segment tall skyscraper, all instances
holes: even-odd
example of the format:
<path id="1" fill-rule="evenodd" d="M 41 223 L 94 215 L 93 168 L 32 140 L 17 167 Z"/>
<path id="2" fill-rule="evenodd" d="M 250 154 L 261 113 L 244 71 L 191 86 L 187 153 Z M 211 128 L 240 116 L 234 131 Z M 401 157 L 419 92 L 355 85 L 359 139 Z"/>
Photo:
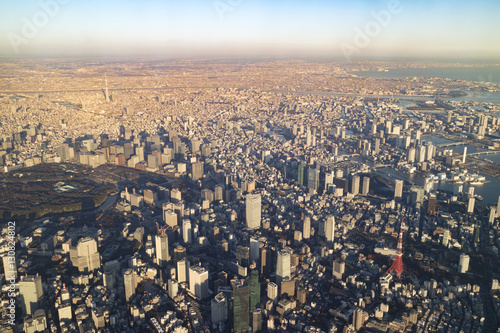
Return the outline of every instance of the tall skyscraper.
<path id="1" fill-rule="evenodd" d="M 363 196 L 367 196 L 369 192 L 370 180 L 371 179 L 367 176 L 366 176 L 364 177 L 363 177 L 362 194 Z"/>
<path id="2" fill-rule="evenodd" d="M 469 268 L 469 264 L 470 258 L 469 256 L 465 254 L 461 254 L 460 257 L 459 261 L 459 265 L 458 269 L 459 273 L 463 273 L 462 274 L 467 272 Z"/>
<path id="3" fill-rule="evenodd" d="M 308 177 L 307 181 L 307 185 L 308 189 L 312 190 L 317 191 L 319 186 L 320 172 L 320 171 L 316 169 L 310 168 L 307 173 Z"/>
<path id="4" fill-rule="evenodd" d="M 221 292 L 215 296 L 211 301 L 211 319 L 213 324 L 217 325 L 221 322 L 225 322 L 228 318 L 228 314 L 227 311 L 228 307 L 228 303 L 227 299 L 224 294 Z"/>
<path id="5" fill-rule="evenodd" d="M 182 229 L 183 239 L 184 243 L 188 244 L 192 242 L 192 229 L 191 222 L 189 219 L 185 219 L 183 220 Z"/>
<path id="6" fill-rule="evenodd" d="M 333 215 L 329 215 L 331 216 L 328 216 L 325 224 L 325 236 L 328 242 L 333 242 L 334 240 L 334 234 L 335 220 Z"/>
<path id="7" fill-rule="evenodd" d="M 300 186 L 304 186 L 306 183 L 306 164 L 302 163 L 298 166 L 297 179 L 297 181 Z"/>
<path id="8" fill-rule="evenodd" d="M 29 275 L 27 276 L 21 276 L 19 283 L 19 292 L 21 300 L 21 304 L 25 315 L 30 315 L 34 314 L 36 310 L 40 309 L 42 307 L 43 293 L 43 288 L 41 276 L 35 275 L 37 276 Z"/>
<path id="9" fill-rule="evenodd" d="M 475 198 L 474 197 L 470 197 L 468 202 L 468 206 L 467 211 L 469 213 L 473 213 L 474 211 L 475 202 Z"/>
<path id="10" fill-rule="evenodd" d="M 189 280 L 190 292 L 198 299 L 202 300 L 208 297 L 208 272 L 205 267 L 199 266 L 194 266 L 189 268 Z"/>
<path id="11" fill-rule="evenodd" d="M 190 265 L 189 261 L 187 259 L 183 259 L 177 262 L 177 279 L 179 283 L 186 282 L 188 281 L 188 273 Z"/>
<path id="12" fill-rule="evenodd" d="M 430 194 L 429 197 L 428 202 L 427 213 L 430 215 L 435 215 L 436 213 L 437 199 L 435 194 Z"/>
<path id="13" fill-rule="evenodd" d="M 291 275 L 291 255 L 289 251 L 285 250 L 280 250 L 278 253 L 277 258 L 277 262 L 276 277 L 277 285 L 281 285 L 281 282 L 285 279 L 290 279 Z"/>
<path id="14" fill-rule="evenodd" d="M 126 301 L 129 302 L 131 297 L 135 294 L 135 291 L 137 286 L 137 282 L 136 273 L 133 269 L 129 268 L 130 269 L 125 270 L 123 277 L 124 278 L 125 296 Z"/>
<path id="15" fill-rule="evenodd" d="M 360 182 L 360 176 L 356 175 L 355 174 L 352 178 L 351 189 L 351 193 L 355 195 L 359 194 Z"/>
<path id="16" fill-rule="evenodd" d="M 231 279 L 232 295 L 233 324 L 233 332 L 238 333 L 249 332 L 251 331 L 250 322 L 249 291 L 249 287 L 247 283 L 244 279 Z"/>
<path id="17" fill-rule="evenodd" d="M 303 224 L 302 235 L 304 239 L 308 239 L 310 238 L 311 228 L 311 220 L 309 216 L 305 216 L 303 222 Z"/>
<path id="18" fill-rule="evenodd" d="M 155 236 L 156 264 L 157 264 L 161 267 L 165 267 L 168 261 L 170 260 L 168 244 L 168 236 L 166 235 L 157 235 Z"/>
<path id="19" fill-rule="evenodd" d="M 197 180 L 202 178 L 203 177 L 204 169 L 204 163 L 202 162 L 192 163 L 192 171 L 191 176 L 193 180 Z"/>
<path id="20" fill-rule="evenodd" d="M 248 229 L 256 229 L 260 228 L 261 224 L 261 194 L 248 194 L 246 197 L 246 221 Z"/>
<path id="21" fill-rule="evenodd" d="M 250 239 L 250 263 L 255 262 L 258 264 L 259 260 L 260 250 L 260 243 L 258 238 L 252 237 Z"/>
<path id="22" fill-rule="evenodd" d="M 77 267 L 80 272 L 91 272 L 101 267 L 100 255 L 97 249 L 97 243 L 93 238 L 89 237 L 85 237 L 78 240 L 76 247 L 70 247 L 70 259 L 73 265 L 73 266 Z"/>
<path id="23" fill-rule="evenodd" d="M 277 299 L 278 295 L 278 286 L 277 284 L 273 282 L 269 282 L 267 288 L 267 296 L 270 300 L 274 301 Z"/>
<path id="24" fill-rule="evenodd" d="M 358 308 L 357 307 L 353 314 L 353 325 L 356 331 L 359 331 L 364 324 L 366 315 L 362 309 Z"/>
<path id="25" fill-rule="evenodd" d="M 404 181 L 402 180 L 396 180 L 395 183 L 395 188 L 394 199 L 398 199 L 402 198 L 403 187 Z"/>
<path id="26" fill-rule="evenodd" d="M 249 279 L 249 285 L 250 293 L 249 297 L 250 301 L 250 309 L 252 309 L 256 308 L 260 304 L 261 286 L 259 280 L 259 275 L 258 271 L 254 269 L 253 271 L 252 269 Z"/>

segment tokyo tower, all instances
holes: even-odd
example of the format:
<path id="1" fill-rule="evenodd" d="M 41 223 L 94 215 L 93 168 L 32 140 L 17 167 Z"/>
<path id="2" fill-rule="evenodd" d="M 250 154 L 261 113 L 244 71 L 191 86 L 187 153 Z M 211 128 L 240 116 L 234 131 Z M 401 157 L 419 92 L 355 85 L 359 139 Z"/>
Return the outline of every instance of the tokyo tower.
<path id="1" fill-rule="evenodd" d="M 394 271 L 395 271 L 399 280 L 401 276 L 402 271 L 403 273 L 404 267 L 402 259 L 403 249 L 402 251 L 402 246 L 403 240 L 402 242 L 403 231 L 402 226 L 403 228 L 403 222 L 401 222 L 401 224 L 399 236 L 397 246 L 396 256 L 394 261 L 392 265 L 388 270 L 387 273 Z"/>

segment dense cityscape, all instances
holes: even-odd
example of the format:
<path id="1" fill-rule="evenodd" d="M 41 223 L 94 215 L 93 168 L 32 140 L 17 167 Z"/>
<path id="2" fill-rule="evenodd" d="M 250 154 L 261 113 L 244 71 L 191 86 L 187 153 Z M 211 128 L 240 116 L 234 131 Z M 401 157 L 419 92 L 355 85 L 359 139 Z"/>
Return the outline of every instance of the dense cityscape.
<path id="1" fill-rule="evenodd" d="M 2 274 L 2 332 L 480 332 L 498 332 L 500 316 L 500 225 L 500 167 L 494 159 L 500 152 L 500 85 L 494 82 L 425 77 L 386 79 L 363 77 L 359 72 L 382 72 L 400 68 L 468 68 L 460 63 L 362 62 L 320 62 L 301 60 L 202 61 L 34 59 L 2 62 L 0 85 L 0 199 Z"/>

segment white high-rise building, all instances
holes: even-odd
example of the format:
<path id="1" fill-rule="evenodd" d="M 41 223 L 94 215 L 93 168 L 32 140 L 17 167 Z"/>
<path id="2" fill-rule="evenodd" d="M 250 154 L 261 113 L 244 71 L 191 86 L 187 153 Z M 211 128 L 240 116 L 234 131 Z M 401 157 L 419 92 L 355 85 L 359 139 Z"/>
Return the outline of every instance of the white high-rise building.
<path id="1" fill-rule="evenodd" d="M 129 269 L 125 270 L 123 277 L 124 278 L 125 294 L 125 298 L 127 302 L 129 301 L 131 297 L 135 294 L 135 292 L 137 285 L 137 277 L 136 273 L 133 269 L 129 268 Z"/>
<path id="2" fill-rule="evenodd" d="M 460 257 L 459 261 L 459 265 L 458 269 L 459 273 L 463 273 L 462 274 L 467 272 L 469 268 L 469 264 L 470 258 L 469 256 L 465 254 L 461 254 Z"/>
<path id="3" fill-rule="evenodd" d="M 37 275 L 35 276 L 29 275 L 27 276 L 21 276 L 19 283 L 19 292 L 22 304 L 22 308 L 25 315 L 34 315 L 35 311 L 41 308 L 42 304 L 41 304 L 43 297 L 43 288 L 41 276 Z"/>
<path id="4" fill-rule="evenodd" d="M 194 266 L 189 268 L 189 280 L 190 292 L 198 299 L 205 299 L 208 295 L 208 272 L 205 267 L 199 266 Z"/>
<path id="5" fill-rule="evenodd" d="M 311 220 L 309 216 L 305 216 L 303 222 L 303 226 L 302 235 L 304 239 L 308 239 L 310 238 L 311 230 Z"/>
<path id="6" fill-rule="evenodd" d="M 70 259 L 73 265 L 73 266 L 77 267 L 80 272 L 91 272 L 101 267 L 101 263 L 96 241 L 90 237 L 84 237 L 79 240 L 76 247 L 70 247 Z"/>
<path id="7" fill-rule="evenodd" d="M 192 229 L 191 222 L 189 219 L 185 219 L 184 218 L 182 227 L 183 239 L 184 243 L 188 244 L 192 242 Z"/>
<path id="8" fill-rule="evenodd" d="M 270 300 L 276 300 L 278 296 L 278 286 L 277 284 L 273 282 L 269 282 L 267 288 L 267 295 Z"/>
<path id="9" fill-rule="evenodd" d="M 190 265 L 189 261 L 185 259 L 184 259 L 177 261 L 177 279 L 179 283 L 187 282 L 188 277 L 187 273 L 189 269 Z"/>
<path id="10" fill-rule="evenodd" d="M 335 220 L 333 215 L 329 215 L 331 216 L 328 216 L 325 224 L 325 235 L 328 242 L 333 242 L 334 240 L 334 236 Z"/>
<path id="11" fill-rule="evenodd" d="M 282 281 L 286 279 L 290 279 L 291 275 L 291 255 L 289 251 L 285 250 L 281 250 L 278 252 L 277 259 L 277 263 L 276 276 L 277 284 L 280 285 Z"/>
<path id="12" fill-rule="evenodd" d="M 248 194 L 246 197 L 246 221 L 248 229 L 256 229 L 260 228 L 261 224 L 261 194 Z"/>
<path id="13" fill-rule="evenodd" d="M 170 260 L 168 244 L 168 239 L 167 235 L 156 235 L 155 238 L 156 265 L 157 264 L 161 267 L 165 267 L 167 262 Z"/>

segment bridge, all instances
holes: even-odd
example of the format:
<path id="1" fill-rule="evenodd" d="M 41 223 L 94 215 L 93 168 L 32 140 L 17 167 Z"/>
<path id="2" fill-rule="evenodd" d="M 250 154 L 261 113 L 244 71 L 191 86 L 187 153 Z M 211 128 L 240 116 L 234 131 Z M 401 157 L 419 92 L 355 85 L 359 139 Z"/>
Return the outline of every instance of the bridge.
<path id="1" fill-rule="evenodd" d="M 436 146 L 441 148 L 444 147 L 457 146 L 466 144 L 466 142 L 450 142 L 452 143 L 447 143 L 439 144 Z"/>
<path id="2" fill-rule="evenodd" d="M 482 152 L 478 152 L 467 154 L 467 156 L 473 156 L 486 155 L 490 155 L 499 154 L 500 152 L 500 151 L 486 151 Z"/>

